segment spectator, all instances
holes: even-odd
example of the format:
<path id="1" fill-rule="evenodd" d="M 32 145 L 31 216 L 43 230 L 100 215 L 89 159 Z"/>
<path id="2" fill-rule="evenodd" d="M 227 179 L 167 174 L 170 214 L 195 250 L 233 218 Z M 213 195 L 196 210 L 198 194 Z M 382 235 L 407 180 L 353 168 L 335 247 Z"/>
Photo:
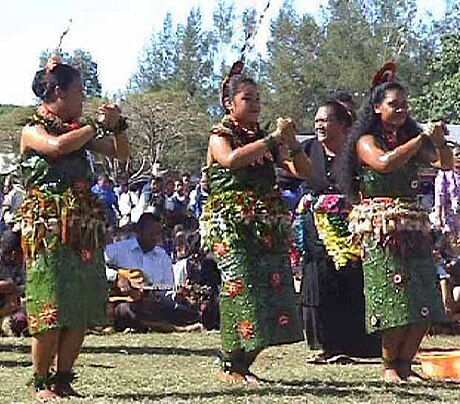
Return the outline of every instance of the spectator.
<path id="1" fill-rule="evenodd" d="M 182 176 L 182 184 L 184 189 L 184 193 L 187 195 L 189 195 L 190 191 L 190 174 L 188 173 L 184 173 Z"/>
<path id="2" fill-rule="evenodd" d="M 10 176 L 6 178 L 3 192 L 4 196 L 2 205 L 1 216 L 1 222 L 8 227 L 12 226 L 16 212 L 21 205 L 24 197 L 24 191 L 20 187 L 20 186 L 14 183 L 13 178 Z"/>
<path id="3" fill-rule="evenodd" d="M 204 170 L 201 175 L 200 181 L 194 189 L 190 192 L 189 201 L 189 209 L 196 218 L 198 218 L 201 216 L 203 209 L 203 205 L 205 204 L 209 194 L 209 185 L 206 172 Z"/>
<path id="4" fill-rule="evenodd" d="M 114 309 L 115 325 L 116 329 L 120 330 L 127 327 L 142 330 L 150 328 L 163 332 L 201 331 L 202 327 L 197 321 L 199 317 L 197 312 L 192 311 L 177 303 L 173 299 L 174 279 L 171 259 L 159 245 L 161 241 L 161 225 L 159 217 L 151 213 L 143 213 L 139 219 L 135 238 L 120 241 L 106 247 L 107 277 L 109 281 L 116 282 L 116 286 L 121 293 L 130 294 L 135 301 L 119 303 Z M 142 283 L 144 287 L 153 286 L 157 289 L 148 296 L 134 290 L 130 280 L 116 271 L 120 268 L 131 270 L 137 269 L 142 271 L 144 275 Z"/>
<path id="5" fill-rule="evenodd" d="M 170 213 L 174 212 L 174 206 L 175 208 L 174 199 L 175 185 L 173 180 L 170 179 L 166 181 L 164 193 L 165 201 L 165 210 L 168 212 L 166 213 Z"/>
<path id="6" fill-rule="evenodd" d="M 27 333 L 27 321 L 24 310 L 21 306 L 20 300 L 20 296 L 25 285 L 25 280 L 22 259 L 22 253 L 20 243 L 20 236 L 10 230 L 6 230 L 2 235 L 0 239 L 0 320 L 4 317 L 8 317 L 9 327 L 12 334 L 16 336 L 20 336 Z"/>
<path id="7" fill-rule="evenodd" d="M 107 224 L 109 227 L 113 227 L 117 225 L 117 216 L 120 212 L 118 204 L 118 200 L 117 196 L 112 188 L 110 184 L 109 178 L 106 174 L 102 174 L 98 176 L 97 182 L 91 189 L 92 193 L 96 195 L 103 203 L 107 214 Z"/>
<path id="8" fill-rule="evenodd" d="M 164 185 L 163 177 L 159 176 L 154 176 L 151 180 L 142 190 L 136 210 L 137 210 L 136 219 L 140 217 L 144 212 L 149 212 L 159 216 L 163 217 L 165 210 Z"/>
<path id="9" fill-rule="evenodd" d="M 185 220 L 188 214 L 187 210 L 189 203 L 189 198 L 186 192 L 182 181 L 178 180 L 175 183 L 175 191 L 173 199 L 174 203 L 174 219 L 173 224 L 181 224 L 185 223 Z"/>
<path id="10" fill-rule="evenodd" d="M 133 222 L 134 209 L 135 209 L 138 203 L 138 198 L 135 192 L 129 189 L 128 181 L 127 179 L 123 179 L 120 184 L 119 192 L 118 197 L 118 204 L 120 212 L 121 218 L 120 216 L 119 227 L 122 227 L 129 224 Z"/>

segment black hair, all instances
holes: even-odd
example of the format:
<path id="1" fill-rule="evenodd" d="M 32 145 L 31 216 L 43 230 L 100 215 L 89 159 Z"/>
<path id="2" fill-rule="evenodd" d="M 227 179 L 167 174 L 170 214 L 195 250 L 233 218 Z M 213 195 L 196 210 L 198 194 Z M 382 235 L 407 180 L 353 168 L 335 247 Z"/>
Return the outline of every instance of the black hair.
<path id="1" fill-rule="evenodd" d="M 35 95 L 41 100 L 46 102 L 51 101 L 53 92 L 56 87 L 58 87 L 65 91 L 81 76 L 78 70 L 66 64 L 57 64 L 52 70 L 48 71 L 44 69 L 37 71 L 34 77 L 32 85 L 32 89 Z"/>
<path id="2" fill-rule="evenodd" d="M 355 103 L 352 96 L 349 92 L 345 91 L 338 91 L 338 92 L 334 94 L 333 98 L 339 102 L 346 102 L 352 104 L 354 107 Z"/>
<path id="3" fill-rule="evenodd" d="M 333 110 L 333 114 L 337 121 L 343 125 L 348 128 L 352 126 L 353 122 L 352 117 L 348 109 L 344 105 L 339 102 L 335 100 L 329 100 L 319 106 L 318 109 L 323 107 L 324 108 L 330 108 Z"/>
<path id="4" fill-rule="evenodd" d="M 255 80 L 250 77 L 243 74 L 236 74 L 231 76 L 228 83 L 226 91 L 228 101 L 232 101 L 237 94 L 241 91 L 241 85 L 248 84 L 252 85 L 257 86 Z M 226 107 L 224 112 L 229 115 L 230 111 Z"/>
<path id="5" fill-rule="evenodd" d="M 156 214 L 149 212 L 145 212 L 141 214 L 137 223 L 138 228 L 142 227 L 146 222 L 151 221 L 156 222 L 161 224 L 161 217 L 157 214 Z"/>
<path id="6" fill-rule="evenodd" d="M 350 200 L 355 201 L 359 192 L 359 184 L 361 172 L 361 165 L 358 159 L 356 151 L 356 145 L 361 136 L 366 135 L 371 135 L 375 137 L 377 143 L 384 149 L 386 148 L 382 135 L 383 129 L 380 115 L 374 112 L 374 106 L 383 103 L 388 91 L 394 90 L 407 94 L 406 88 L 398 82 L 386 82 L 373 87 L 360 115 L 356 126 L 347 140 L 336 167 L 336 176 L 338 185 L 341 190 Z M 414 119 L 408 116 L 402 127 L 397 131 L 407 137 L 406 141 L 413 137 L 417 136 L 421 130 Z"/>

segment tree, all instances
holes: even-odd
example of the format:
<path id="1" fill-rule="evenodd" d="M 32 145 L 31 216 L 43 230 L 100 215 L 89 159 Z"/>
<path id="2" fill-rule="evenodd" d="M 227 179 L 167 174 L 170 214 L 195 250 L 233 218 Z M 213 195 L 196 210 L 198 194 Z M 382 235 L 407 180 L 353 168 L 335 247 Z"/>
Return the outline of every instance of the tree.
<path id="1" fill-rule="evenodd" d="M 204 113 L 200 112 L 200 108 L 189 96 L 184 90 L 164 89 L 129 95 L 123 107 L 124 113 L 128 116 L 130 124 L 129 133 L 132 149 L 132 160 L 130 170 L 136 176 L 151 175 L 151 169 L 155 163 L 160 162 L 167 167 L 198 173 L 200 168 L 204 164 L 207 145 L 207 136 L 210 126 L 210 122 Z"/>
<path id="2" fill-rule="evenodd" d="M 153 33 L 148 44 L 145 48 L 138 64 L 138 70 L 135 75 L 131 78 L 130 85 L 130 90 L 135 91 L 140 91 L 159 88 L 166 85 L 174 85 L 177 78 L 177 61 L 178 56 L 177 51 L 177 33 L 174 29 L 172 17 L 171 13 L 167 13 L 163 22 L 163 28 L 161 32 Z"/>
<path id="3" fill-rule="evenodd" d="M 460 34 L 448 34 L 443 37 L 441 41 L 442 45 L 442 51 L 431 60 L 429 73 L 433 81 L 425 85 L 424 93 L 412 101 L 415 115 L 420 119 L 425 120 L 437 120 L 441 119 L 449 123 L 460 123 L 460 61 L 458 57 L 460 50 Z"/>
<path id="4" fill-rule="evenodd" d="M 285 1 L 277 17 L 271 26 L 271 37 L 267 45 L 268 51 L 266 70 L 266 78 L 268 90 L 265 94 L 266 98 L 266 106 L 263 117 L 264 120 L 275 119 L 280 116 L 290 116 L 302 127 L 306 127 L 308 123 L 306 117 L 307 110 L 310 120 L 312 116 L 311 109 L 321 91 L 320 81 L 315 66 L 317 61 L 319 46 L 322 41 L 319 29 L 313 17 L 306 15 L 300 18 L 294 10 L 291 1 Z"/>
<path id="5" fill-rule="evenodd" d="M 101 96 L 102 91 L 102 87 L 99 80 L 97 63 L 93 60 L 92 55 L 87 51 L 80 49 L 76 49 L 71 53 L 63 53 L 62 58 L 63 62 L 74 67 L 80 71 L 84 88 L 85 95 L 89 97 L 97 96 Z M 41 53 L 39 62 L 40 68 L 44 67 L 49 57 L 54 51 L 47 49 Z"/>

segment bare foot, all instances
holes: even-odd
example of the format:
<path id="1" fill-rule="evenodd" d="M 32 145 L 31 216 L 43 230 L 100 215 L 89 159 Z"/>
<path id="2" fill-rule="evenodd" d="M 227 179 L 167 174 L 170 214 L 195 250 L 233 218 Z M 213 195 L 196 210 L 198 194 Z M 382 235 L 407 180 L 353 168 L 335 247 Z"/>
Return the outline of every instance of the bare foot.
<path id="1" fill-rule="evenodd" d="M 386 368 L 384 369 L 383 370 L 383 380 L 385 383 L 392 384 L 401 384 L 402 380 L 395 368 Z"/>
<path id="2" fill-rule="evenodd" d="M 46 402 L 56 401 L 60 399 L 60 396 L 54 392 L 47 388 L 44 389 L 36 391 L 33 392 L 34 400 L 41 403 Z"/>
<path id="3" fill-rule="evenodd" d="M 228 371 L 229 370 L 225 370 L 221 369 L 219 375 L 219 380 L 223 382 L 232 383 L 244 383 L 246 380 L 244 375 L 240 373 Z"/>

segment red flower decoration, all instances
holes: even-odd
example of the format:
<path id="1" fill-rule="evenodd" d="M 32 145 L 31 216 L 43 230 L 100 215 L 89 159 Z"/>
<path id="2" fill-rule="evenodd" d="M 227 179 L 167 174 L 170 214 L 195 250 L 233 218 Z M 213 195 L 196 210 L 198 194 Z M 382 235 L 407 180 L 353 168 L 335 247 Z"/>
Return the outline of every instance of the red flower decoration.
<path id="1" fill-rule="evenodd" d="M 254 328 L 253 323 L 247 320 L 246 320 L 239 322 L 237 326 L 237 332 L 241 334 L 242 338 L 245 340 L 247 340 L 253 336 L 255 332 Z"/>
<path id="2" fill-rule="evenodd" d="M 282 285 L 282 279 L 280 273 L 276 272 L 270 274 L 270 282 L 271 286 L 275 289 L 280 289 Z"/>
<path id="3" fill-rule="evenodd" d="M 221 243 L 215 243 L 213 247 L 213 251 L 221 257 L 221 258 L 225 256 L 229 250 L 227 243 L 223 242 Z"/>
<path id="4" fill-rule="evenodd" d="M 244 283 L 241 279 L 237 278 L 237 279 L 228 280 L 225 285 L 227 290 L 230 297 L 236 297 L 237 295 L 241 295 L 244 289 Z"/>
<path id="5" fill-rule="evenodd" d="M 289 317 L 286 315 L 280 315 L 278 318 L 278 323 L 279 325 L 284 327 L 289 325 L 291 321 Z"/>
<path id="6" fill-rule="evenodd" d="M 87 263 L 91 261 L 92 259 L 92 251 L 88 249 L 82 249 L 81 252 L 81 259 L 83 263 Z"/>
<path id="7" fill-rule="evenodd" d="M 43 307 L 39 316 L 48 326 L 56 322 L 58 318 L 58 309 L 52 306 L 52 305 L 48 303 L 43 306 Z"/>
<path id="8" fill-rule="evenodd" d="M 38 331 L 39 327 L 39 320 L 37 316 L 33 315 L 29 315 L 28 318 L 28 327 L 31 332 L 33 332 Z"/>

